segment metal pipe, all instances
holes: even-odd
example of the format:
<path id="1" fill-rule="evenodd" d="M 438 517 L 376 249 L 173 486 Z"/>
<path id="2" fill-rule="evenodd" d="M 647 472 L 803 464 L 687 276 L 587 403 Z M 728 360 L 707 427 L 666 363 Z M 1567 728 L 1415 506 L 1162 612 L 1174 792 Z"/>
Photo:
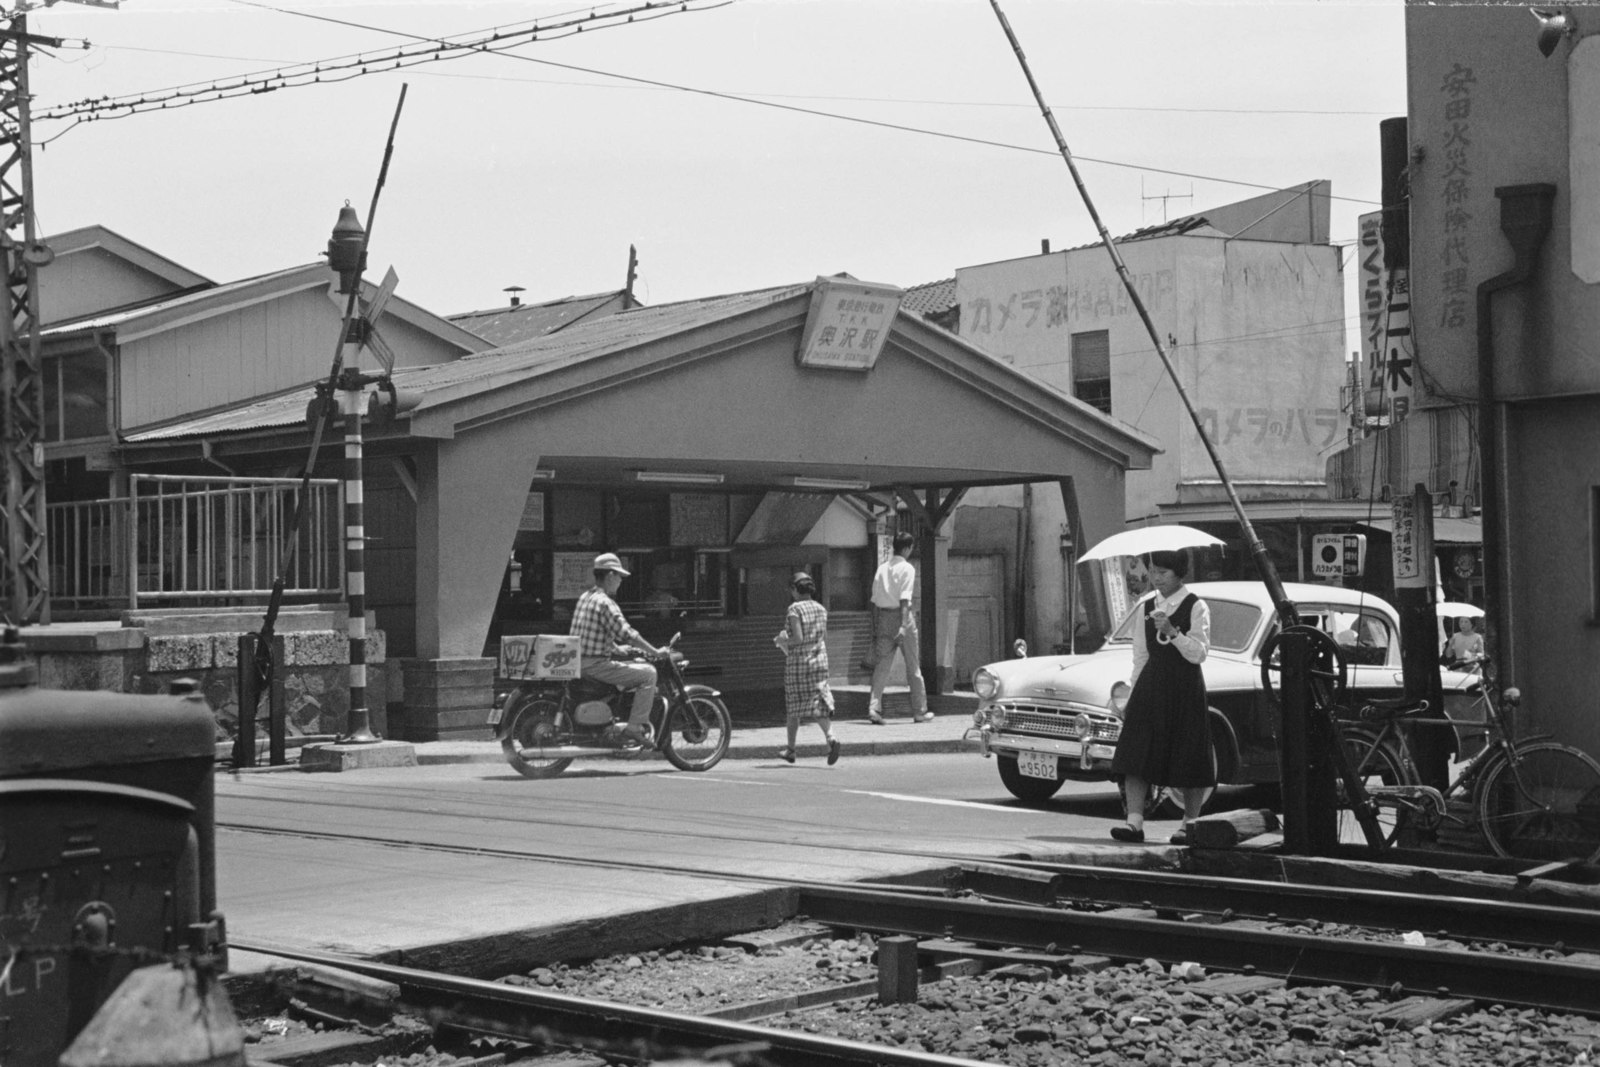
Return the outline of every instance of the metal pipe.
<path id="1" fill-rule="evenodd" d="M 1514 666 L 1504 657 L 1507 644 L 1500 615 L 1509 585 L 1505 581 L 1503 547 L 1504 539 L 1500 468 L 1503 463 L 1499 439 L 1501 431 L 1495 380 L 1495 359 L 1491 296 L 1531 278 L 1540 248 L 1549 230 L 1556 187 L 1548 182 L 1498 187 L 1494 191 L 1501 204 L 1501 229 L 1511 246 L 1514 258 L 1512 268 L 1479 284 L 1476 294 L 1478 365 L 1478 440 L 1480 459 L 1480 505 L 1482 509 L 1485 635 L 1491 662 L 1496 665 L 1499 685 L 1512 686 Z"/>
<path id="2" fill-rule="evenodd" d="M 1100 217 L 1077 168 L 1075 161 L 1031 71 L 1017 39 L 997 0 L 989 0 L 1016 55 L 1031 89 L 1081 197 L 1133 306 L 1146 329 L 1154 348 L 1210 457 L 1237 517 L 1248 549 L 1276 607 L 1283 626 L 1288 627 L 1298 623 L 1297 610 L 1287 594 L 1265 547 L 1256 534 L 1218 452 L 1203 424 L 1180 379 L 1162 338 L 1153 321 L 1110 234 Z"/>

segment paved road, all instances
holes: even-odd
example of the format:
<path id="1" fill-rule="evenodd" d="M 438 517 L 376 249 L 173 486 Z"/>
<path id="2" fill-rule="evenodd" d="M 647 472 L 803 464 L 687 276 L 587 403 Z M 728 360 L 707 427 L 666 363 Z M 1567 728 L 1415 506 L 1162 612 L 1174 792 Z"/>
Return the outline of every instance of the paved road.
<path id="1" fill-rule="evenodd" d="M 706 872 L 855 880 L 925 869 L 929 864 L 906 853 L 932 851 L 982 857 L 1115 851 L 1106 831 L 1121 815 L 1115 791 L 1109 784 L 1069 784 L 1047 806 L 1025 806 L 1007 795 L 991 763 L 972 752 L 844 759 L 832 769 L 816 758 L 790 765 L 775 759 L 728 760 L 700 775 L 676 771 L 661 762 L 589 762 L 556 779 L 524 780 L 502 764 L 476 762 L 313 775 L 294 773 L 224 776 L 218 778 L 218 890 L 232 937 L 242 941 L 372 954 L 539 928 L 652 907 L 748 892 L 748 884 L 694 876 Z M 614 870 L 508 857 L 498 851 L 678 866 L 685 876 L 620 874 Z M 487 850 L 479 856 L 410 846 L 417 845 Z"/>

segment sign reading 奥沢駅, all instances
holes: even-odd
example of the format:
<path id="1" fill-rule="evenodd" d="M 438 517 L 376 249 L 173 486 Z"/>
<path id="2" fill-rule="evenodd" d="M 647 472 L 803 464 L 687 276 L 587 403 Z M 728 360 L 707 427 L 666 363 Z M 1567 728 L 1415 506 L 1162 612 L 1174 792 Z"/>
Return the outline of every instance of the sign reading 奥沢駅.
<path id="1" fill-rule="evenodd" d="M 904 292 L 897 287 L 837 278 L 819 277 L 815 285 L 797 358 L 802 366 L 867 372 L 873 367 L 881 353 Z"/>

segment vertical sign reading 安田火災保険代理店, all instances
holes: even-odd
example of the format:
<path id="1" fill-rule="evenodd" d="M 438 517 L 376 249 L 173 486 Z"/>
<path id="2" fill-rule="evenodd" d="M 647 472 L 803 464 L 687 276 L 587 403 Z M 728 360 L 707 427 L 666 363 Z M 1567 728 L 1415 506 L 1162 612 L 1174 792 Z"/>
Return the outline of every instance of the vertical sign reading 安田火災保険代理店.
<path id="1" fill-rule="evenodd" d="M 899 307 L 903 291 L 896 287 L 820 276 L 815 283 L 797 359 L 802 366 L 864 372 L 872 369 L 881 353 Z"/>

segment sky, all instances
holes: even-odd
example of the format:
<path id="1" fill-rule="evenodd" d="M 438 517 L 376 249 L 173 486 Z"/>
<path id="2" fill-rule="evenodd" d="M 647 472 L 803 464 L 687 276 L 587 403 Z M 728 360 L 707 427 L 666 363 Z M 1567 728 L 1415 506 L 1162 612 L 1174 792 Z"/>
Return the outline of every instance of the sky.
<path id="1" fill-rule="evenodd" d="M 638 249 L 638 298 L 653 304 L 800 282 L 839 272 L 905 287 L 952 276 L 957 268 L 1093 242 L 1098 236 L 989 0 L 704 0 L 541 37 L 501 54 L 478 54 L 317 84 L 210 100 L 196 91 L 319 60 L 348 71 L 350 56 L 388 57 L 427 38 L 470 37 L 644 6 L 448 0 L 127 0 L 114 10 L 67 1 L 30 14 L 28 31 L 70 40 L 31 63 L 36 217 L 43 235 L 98 223 L 220 283 L 315 261 L 346 200 L 366 220 L 403 83 L 406 95 L 370 239 L 369 278 L 395 267 L 401 296 L 441 315 L 504 305 L 514 284 L 528 303 L 622 288 L 631 244 Z M 1333 181 L 1332 238 L 1350 249 L 1359 216 L 1379 206 L 1379 120 L 1405 113 L 1403 0 L 999 0 L 1112 235 L 1315 178 Z M 91 121 L 58 116 L 78 101 L 171 94 L 186 105 Z M 1348 284 L 1346 313 L 1354 337 L 1354 289 Z"/>

